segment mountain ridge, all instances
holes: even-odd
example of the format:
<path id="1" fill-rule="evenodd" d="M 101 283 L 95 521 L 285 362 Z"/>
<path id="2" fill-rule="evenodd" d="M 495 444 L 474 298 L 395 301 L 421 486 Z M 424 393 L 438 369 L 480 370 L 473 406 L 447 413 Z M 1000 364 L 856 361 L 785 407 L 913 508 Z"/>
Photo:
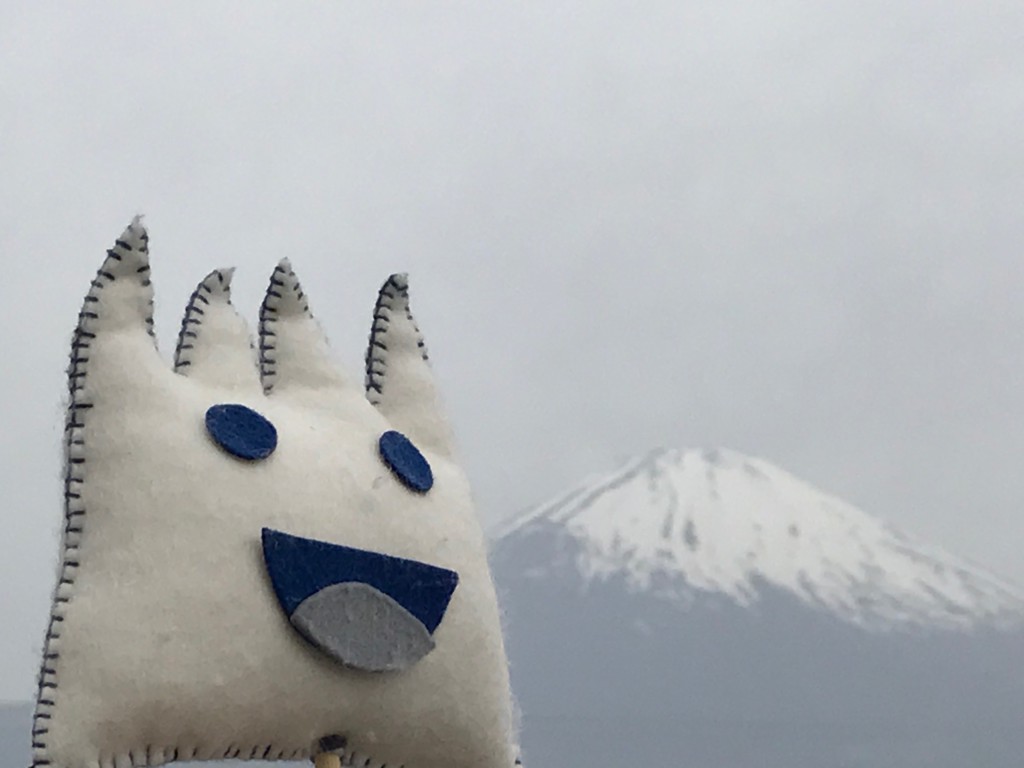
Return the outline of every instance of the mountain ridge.
<path id="1" fill-rule="evenodd" d="M 613 472 L 592 477 L 495 528 L 491 559 L 503 609 L 513 685 L 523 713 L 523 757 L 530 768 L 581 768 L 595 764 L 753 768 L 819 768 L 824 765 L 900 768 L 1018 768 L 1024 745 L 1024 630 L 1021 595 L 1011 584 L 936 547 L 928 546 L 764 461 L 730 451 L 684 451 L 668 449 L 633 458 Z"/>
<path id="2" fill-rule="evenodd" d="M 610 473 L 592 476 L 562 494 L 502 523 L 491 532 L 496 551 L 506 547 L 511 539 L 528 537 L 542 530 L 559 542 L 559 552 L 576 551 L 572 558 L 585 586 L 614 577 L 624 580 L 628 591 L 651 593 L 684 606 L 703 596 L 721 595 L 743 607 L 755 606 L 766 585 L 791 593 L 804 603 L 868 630 L 931 628 L 969 631 L 981 625 L 1010 629 L 1024 625 L 1024 598 L 1011 583 L 940 548 L 925 544 L 834 496 L 827 494 L 768 462 L 729 450 L 684 450 L 659 448 L 627 461 Z M 563 556 L 551 564 L 534 563 L 525 577 L 544 578 L 551 567 L 570 567 Z"/>

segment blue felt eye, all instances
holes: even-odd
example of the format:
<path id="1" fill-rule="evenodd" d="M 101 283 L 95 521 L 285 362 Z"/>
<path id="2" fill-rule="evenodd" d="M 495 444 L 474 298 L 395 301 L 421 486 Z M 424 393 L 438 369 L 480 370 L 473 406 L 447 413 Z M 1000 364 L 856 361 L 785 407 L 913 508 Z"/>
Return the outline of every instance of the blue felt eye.
<path id="1" fill-rule="evenodd" d="M 381 458 L 401 482 L 411 490 L 425 494 L 433 486 L 433 475 L 428 461 L 406 436 L 396 431 L 387 431 L 379 438 L 379 450 Z"/>
<path id="2" fill-rule="evenodd" d="M 245 406 L 237 404 L 219 404 L 208 408 L 205 417 L 205 422 L 208 433 L 225 451 L 239 458 L 251 461 L 265 459 L 277 448 L 277 431 L 273 424 L 260 414 Z"/>

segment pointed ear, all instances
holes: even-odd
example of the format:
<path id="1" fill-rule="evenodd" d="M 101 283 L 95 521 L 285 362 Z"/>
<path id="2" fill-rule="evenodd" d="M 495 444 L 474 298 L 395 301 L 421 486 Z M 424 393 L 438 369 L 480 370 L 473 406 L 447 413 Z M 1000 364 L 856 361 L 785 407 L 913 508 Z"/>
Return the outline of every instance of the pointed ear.
<path id="1" fill-rule="evenodd" d="M 149 275 L 148 237 L 140 217 L 136 217 L 115 242 L 97 273 L 85 298 L 73 339 L 70 372 L 73 393 L 91 358 L 100 356 L 111 373 L 134 371 L 133 362 L 144 358 L 151 364 L 159 361 L 153 328 L 153 291 Z"/>
<path id="2" fill-rule="evenodd" d="M 320 326 L 311 313 L 307 297 L 288 259 L 283 259 L 274 270 L 260 313 L 260 373 L 265 394 L 300 390 L 319 391 L 329 398 L 342 390 L 358 402 L 358 383 L 350 381 L 332 360 L 326 338 Z"/>
<path id="3" fill-rule="evenodd" d="M 259 389 L 254 350 L 247 325 L 231 304 L 231 283 L 234 268 L 215 270 L 200 282 L 190 299 L 185 311 L 174 357 L 174 370 L 179 374 L 203 383 L 237 389 Z"/>
<path id="4" fill-rule="evenodd" d="M 442 409 L 422 336 L 412 316 L 409 304 L 407 274 L 395 274 L 388 279 L 379 292 L 366 358 L 366 389 L 368 398 L 399 432 L 403 432 L 420 447 L 447 456 L 453 455 L 453 441 L 450 428 Z"/>
<path id="5" fill-rule="evenodd" d="M 117 331 L 141 335 L 146 334 L 155 339 L 153 328 L 153 291 L 149 275 L 148 235 L 142 224 L 141 217 L 136 217 L 107 252 L 107 256 L 91 285 L 91 289 L 86 297 L 80 319 L 89 326 L 89 332 L 101 333 Z"/>

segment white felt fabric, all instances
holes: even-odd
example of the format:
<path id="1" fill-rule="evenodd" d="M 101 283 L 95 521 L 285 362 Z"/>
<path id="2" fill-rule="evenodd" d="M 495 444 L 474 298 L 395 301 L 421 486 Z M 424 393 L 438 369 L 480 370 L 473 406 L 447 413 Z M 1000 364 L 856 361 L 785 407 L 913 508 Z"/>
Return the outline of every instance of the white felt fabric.
<path id="1" fill-rule="evenodd" d="M 177 355 L 177 373 L 160 358 L 148 330 L 151 305 L 145 232 L 137 221 L 119 238 L 85 303 L 72 364 L 72 404 L 68 430 L 69 495 L 61 581 L 56 591 L 33 737 L 35 765 L 63 768 L 119 768 L 183 760 L 308 758 L 322 737 L 340 735 L 346 739 L 345 762 L 415 768 L 510 768 L 516 759 L 506 661 L 495 594 L 466 476 L 452 459 L 446 426 L 418 347 L 400 343 L 378 353 L 399 427 L 365 399 L 363 390 L 328 364 L 325 345 L 288 264 L 279 267 L 261 319 L 263 384 L 272 386 L 264 396 L 246 332 L 214 272 L 187 329 L 196 334 Z M 457 571 L 461 580 L 434 638 L 437 647 L 410 669 L 395 673 L 362 673 L 342 667 L 312 647 L 292 628 L 272 592 L 261 556 L 260 531 L 265 526 L 302 536 L 427 562 Z M 231 457 L 205 433 L 204 413 L 217 403 L 243 403 L 267 417 L 278 429 L 278 448 L 266 461 L 248 463 Z M 376 440 L 387 429 L 400 429 L 418 445 L 431 464 L 436 482 L 426 495 L 410 493 L 379 459 Z"/>

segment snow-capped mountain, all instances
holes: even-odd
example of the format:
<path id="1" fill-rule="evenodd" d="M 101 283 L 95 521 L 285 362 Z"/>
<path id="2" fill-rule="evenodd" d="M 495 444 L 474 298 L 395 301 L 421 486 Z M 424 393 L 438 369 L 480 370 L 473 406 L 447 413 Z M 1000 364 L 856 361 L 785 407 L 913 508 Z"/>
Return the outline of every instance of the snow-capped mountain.
<path id="1" fill-rule="evenodd" d="M 562 556 L 550 564 L 535 564 L 527 576 L 544 577 L 551 568 L 564 567 L 567 552 L 585 585 L 618 577 L 633 591 L 673 598 L 685 604 L 701 593 L 718 593 L 745 607 L 756 603 L 765 585 L 790 592 L 806 604 L 829 610 L 841 619 L 872 629 L 909 626 L 969 629 L 981 623 L 1009 626 L 1024 620 L 1024 599 L 1008 583 L 937 548 L 918 542 L 858 509 L 803 482 L 767 462 L 730 451 L 658 450 L 632 461 L 609 475 L 591 478 L 557 498 L 509 521 L 495 533 L 501 549 L 543 530 L 560 541 Z"/>
<path id="2" fill-rule="evenodd" d="M 494 533 L 492 560 L 506 618 L 513 683 L 524 714 L 523 747 L 530 768 L 589 768 L 594 765 L 624 765 L 753 768 L 819 768 L 824 765 L 902 768 L 1019 768 L 1024 736 L 1024 599 L 1006 582 L 939 549 L 917 541 L 766 462 L 731 452 L 660 450 L 630 461 L 617 471 L 587 480 L 555 499 L 512 519 Z"/>

